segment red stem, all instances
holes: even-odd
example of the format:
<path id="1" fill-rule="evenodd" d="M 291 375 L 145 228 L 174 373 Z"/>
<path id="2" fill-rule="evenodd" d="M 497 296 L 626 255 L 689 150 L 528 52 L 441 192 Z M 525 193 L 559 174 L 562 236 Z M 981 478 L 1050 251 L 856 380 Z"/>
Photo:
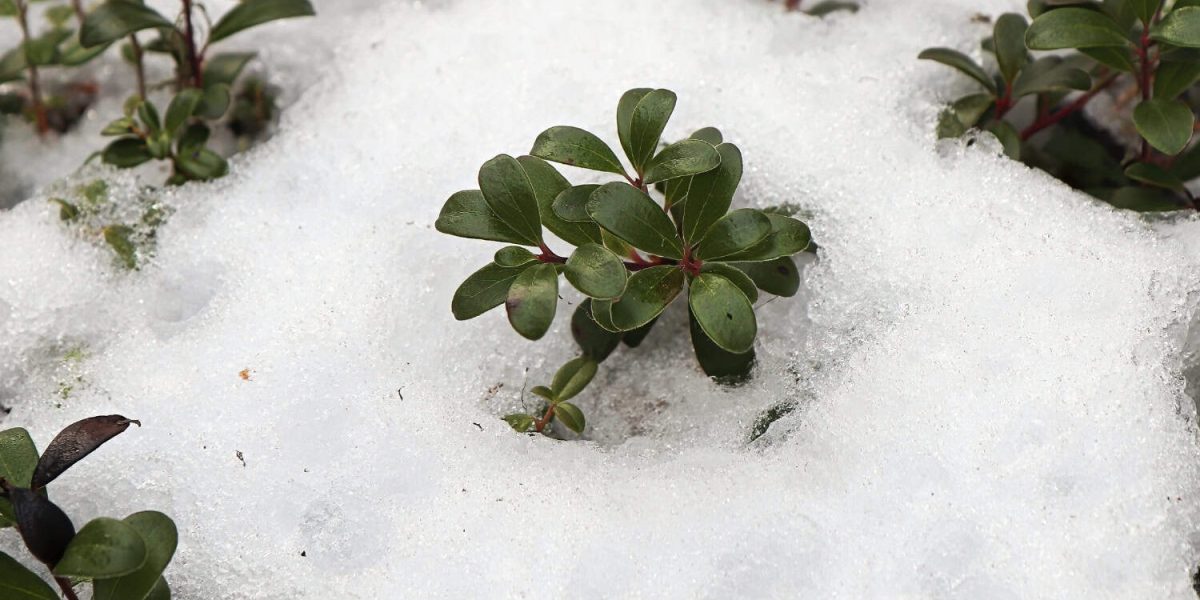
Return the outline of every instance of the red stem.
<path id="1" fill-rule="evenodd" d="M 553 417 L 555 408 L 552 403 L 547 409 L 542 418 L 535 422 L 535 432 L 541 433 L 545 427 Z"/>
<path id="2" fill-rule="evenodd" d="M 31 100 L 38 136 L 44 136 L 49 130 L 49 122 L 46 107 L 42 98 L 39 76 L 37 66 L 27 59 L 27 70 L 29 74 L 29 87 Z M 23 44 L 30 44 L 31 38 L 28 22 L 28 7 L 25 0 L 16 0 L 17 15 L 22 34 Z M 23 48 L 22 52 L 26 52 Z"/>
<path id="3" fill-rule="evenodd" d="M 1051 112 L 1040 117 L 1022 131 L 1020 135 L 1022 141 L 1027 140 L 1040 131 L 1057 123 L 1066 117 L 1081 109 L 1101 91 L 1113 83 L 1120 73 L 1113 73 L 1108 76 L 1092 89 L 1077 98 L 1072 102 L 1058 111 Z"/>
<path id="4" fill-rule="evenodd" d="M 1154 71 L 1153 60 L 1150 56 L 1149 48 L 1151 43 L 1150 36 L 1150 27 L 1144 24 L 1142 33 L 1139 39 L 1139 46 L 1135 50 L 1139 59 L 1138 85 L 1140 90 L 1143 102 L 1150 100 L 1152 79 Z M 1151 157 L 1151 148 L 1144 137 L 1141 142 L 1141 162 L 1148 162 Z"/>
<path id="5" fill-rule="evenodd" d="M 192 0 L 182 0 L 184 8 L 185 32 L 185 42 L 186 42 L 188 58 L 192 76 L 193 86 L 197 88 L 203 88 L 203 77 L 201 69 L 201 58 L 196 50 L 194 30 L 192 20 Z"/>
<path id="6" fill-rule="evenodd" d="M 55 577 L 54 580 L 58 584 L 67 600 L 79 600 L 72 587 L 68 579 L 61 577 Z"/>

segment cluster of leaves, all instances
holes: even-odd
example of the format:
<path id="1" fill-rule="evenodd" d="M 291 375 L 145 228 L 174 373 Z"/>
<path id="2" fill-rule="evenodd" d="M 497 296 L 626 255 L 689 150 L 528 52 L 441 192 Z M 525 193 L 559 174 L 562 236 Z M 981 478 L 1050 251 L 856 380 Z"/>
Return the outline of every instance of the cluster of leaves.
<path id="1" fill-rule="evenodd" d="M 101 54 L 104 48 L 90 49 L 82 47 L 76 30 L 71 26 L 72 18 L 81 21 L 81 17 L 70 5 L 57 5 L 47 8 L 43 13 L 48 24 L 47 30 L 35 36 L 30 21 L 30 5 L 46 0 L 0 0 L 0 18 L 8 17 L 14 20 L 22 32 L 22 43 L 0 55 L 0 84 L 23 81 L 27 84 L 23 94 L 12 92 L 0 93 L 0 114 L 22 114 L 35 124 L 41 134 L 51 130 L 66 131 L 77 121 L 95 94 L 94 86 L 83 84 L 67 86 L 58 94 L 45 94 L 38 70 L 48 68 L 69 68 L 82 66 Z"/>
<path id="2" fill-rule="evenodd" d="M 1028 10 L 1033 22 L 1011 12 L 996 19 L 992 36 L 983 42 L 983 49 L 994 54 L 999 73 L 991 74 L 968 56 L 946 47 L 922 51 L 919 57 L 947 64 L 977 81 L 985 90 L 957 99 L 943 114 L 938 126 L 940 137 L 957 137 L 976 126 L 994 133 L 1010 156 L 1051 173 L 1067 183 L 1117 207 L 1142 211 L 1164 211 L 1199 207 L 1183 183 L 1200 175 L 1200 145 L 1192 144 L 1196 108 L 1200 102 L 1195 85 L 1200 76 L 1200 0 L 1120 0 L 1061 2 L 1029 1 Z M 1093 97 L 1111 86 L 1126 91 L 1116 97 L 1117 108 L 1136 133 L 1138 142 L 1130 147 L 1083 117 L 1081 110 Z M 1020 129 L 1013 109 L 1025 98 L 1030 98 L 1034 116 Z M 1067 49 L 1077 50 L 1067 54 L 1057 52 L 1034 59 L 1029 51 L 1057 51 Z"/>
<path id="3" fill-rule="evenodd" d="M 137 421 L 116 414 L 86 418 L 63 429 L 40 455 L 29 433 L 21 427 L 0 431 L 0 528 L 16 528 L 30 555 L 49 569 L 55 582 L 69 600 L 77 600 L 74 585 L 90 580 L 94 600 L 169 600 L 170 591 L 163 573 L 174 554 L 178 538 L 176 526 L 168 516 L 156 511 L 138 512 L 120 520 L 104 517 L 93 519 L 77 531 L 69 516 L 49 498 L 47 486 L 70 467 Z M 0 551 L 0 597 L 36 600 L 56 600 L 60 596 L 45 580 L 7 554 Z"/>
<path id="4" fill-rule="evenodd" d="M 161 118 L 158 108 L 146 98 L 144 91 L 126 103 L 125 115 L 109 124 L 102 133 L 117 137 L 101 154 L 103 161 L 121 168 L 131 168 L 153 160 L 168 160 L 173 168 L 167 184 L 178 184 L 194 180 L 207 180 L 223 176 L 228 171 L 225 159 L 207 146 L 211 131 L 210 124 L 227 115 L 234 100 L 233 85 L 255 53 L 226 53 L 207 56 L 210 46 L 249 28 L 276 20 L 316 14 L 308 0 L 245 0 L 208 27 L 207 39 L 200 45 L 193 21 L 196 11 L 191 0 L 182 0 L 181 16 L 173 22 L 138 0 L 109 0 L 87 15 L 81 28 L 80 41 L 85 48 L 102 48 L 126 37 L 131 40 L 126 55 L 136 62 L 140 74 L 142 52 L 136 38 L 138 32 L 149 30 L 157 32 L 157 38 L 145 46 L 145 51 L 169 55 L 175 64 L 175 94 Z M 207 11 L 199 10 L 199 14 L 207 19 Z"/>
<path id="5" fill-rule="evenodd" d="M 183 0 L 179 16 L 171 20 L 138 0 L 109 0 L 87 13 L 78 0 L 43 11 L 52 26 L 48 32 L 34 36 L 29 25 L 30 3 L 45 0 L 0 0 L 0 16 L 13 16 L 21 27 L 23 43 L 0 57 L 0 84 L 25 80 L 26 88 L 19 94 L 0 95 L 0 111 L 27 114 L 43 135 L 52 128 L 64 131 L 83 109 L 69 99 L 46 98 L 38 69 L 50 66 L 76 67 L 90 61 L 121 41 L 121 55 L 134 67 L 138 89 L 125 104 L 124 115 L 108 124 L 102 134 L 118 138 L 98 154 L 105 163 L 128 169 L 154 160 L 168 161 L 172 168 L 167 184 L 217 178 L 228 172 L 225 159 L 208 145 L 213 124 L 223 120 L 242 142 L 257 134 L 275 114 L 274 97 L 260 81 L 238 91 L 238 79 L 248 62 L 256 56 L 253 52 L 209 53 L 212 46 L 245 30 L 272 21 L 315 14 L 310 0 L 244 0 L 212 24 L 203 5 Z M 174 78 L 151 87 L 174 89 L 164 114 L 148 97 L 144 63 L 146 55 L 163 55 L 174 63 Z M 86 89 L 94 94 L 95 86 L 67 86 L 67 90 Z M 144 43 L 137 35 L 149 32 L 156 35 Z M 79 30 L 67 26 L 73 17 Z"/>
<path id="6" fill-rule="evenodd" d="M 547 332 L 557 311 L 559 274 L 586 297 L 572 317 L 572 332 L 584 355 L 565 363 L 549 385 L 531 390 L 548 402 L 540 417 L 523 413 L 506 418 L 515 429 L 541 431 L 556 418 L 572 431 L 582 431 L 585 417 L 568 401 L 590 382 L 599 364 L 621 343 L 638 346 L 667 306 L 686 290 L 693 346 L 702 369 L 711 376 L 735 379 L 750 372 L 757 327 L 754 306 L 759 290 L 782 296 L 794 295 L 800 280 L 792 256 L 810 246 L 809 227 L 779 210 L 729 209 L 743 171 L 741 152 L 714 128 L 699 129 L 687 139 L 660 148 L 660 137 L 676 105 L 676 95 L 669 90 L 640 88 L 626 92 L 617 104 L 617 136 L 635 175 L 630 175 L 611 148 L 593 133 L 572 126 L 556 126 L 538 135 L 528 156 L 499 155 L 483 164 L 478 174 L 479 189 L 454 193 L 444 205 L 435 227 L 444 234 L 516 244 L 499 249 L 491 263 L 471 275 L 455 292 L 451 309 L 458 320 L 472 319 L 504 303 L 512 327 L 521 335 L 535 341 Z M 620 176 L 617 182 L 571 185 L 548 161 Z M 575 248 L 567 258 L 554 253 L 546 243 L 543 228 Z"/>
<path id="7" fill-rule="evenodd" d="M 812 16 L 822 17 L 833 12 L 842 11 L 857 12 L 859 6 L 857 3 L 844 0 L 825 0 L 818 2 L 812 6 L 802 10 L 802 0 L 785 0 L 785 6 L 788 11 L 801 11 Z"/>
<path id="8" fill-rule="evenodd" d="M 85 239 L 101 239 L 114 253 L 118 265 L 130 270 L 138 268 L 140 257 L 152 252 L 158 229 L 170 215 L 170 208 L 159 202 L 157 195 L 147 189 L 127 189 L 115 194 L 106 181 L 98 179 L 87 183 L 59 189 L 57 194 L 50 197 L 49 202 L 58 206 L 60 219 Z"/>

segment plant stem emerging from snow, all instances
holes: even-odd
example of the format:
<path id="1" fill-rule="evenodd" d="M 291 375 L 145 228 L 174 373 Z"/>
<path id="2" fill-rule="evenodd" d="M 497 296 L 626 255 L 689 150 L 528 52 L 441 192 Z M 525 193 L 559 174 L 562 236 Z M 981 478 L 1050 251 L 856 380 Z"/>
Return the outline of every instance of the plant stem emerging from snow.
<path id="1" fill-rule="evenodd" d="M 192 0 L 182 0 L 184 8 L 183 13 L 185 25 L 185 41 L 187 57 L 191 74 L 191 86 L 197 88 L 203 88 L 203 78 L 201 70 L 201 58 L 196 48 L 194 29 L 192 19 Z"/>
<path id="2" fill-rule="evenodd" d="M 44 136 L 49 130 L 49 124 L 45 105 L 42 98 L 38 70 L 33 61 L 29 59 L 28 50 L 31 39 L 28 23 L 28 10 L 26 0 L 16 0 L 17 15 L 22 34 L 23 50 L 29 76 L 29 85 L 30 95 L 38 136 Z"/>
<path id="3" fill-rule="evenodd" d="M 134 67 L 136 76 L 139 99 L 146 100 L 146 89 L 143 59 L 143 50 L 135 33 L 129 35 L 130 42 L 134 59 Z"/>
<path id="4" fill-rule="evenodd" d="M 67 600 L 79 600 L 73 589 L 69 580 L 63 577 L 55 577 L 54 580 L 58 584 Z"/>

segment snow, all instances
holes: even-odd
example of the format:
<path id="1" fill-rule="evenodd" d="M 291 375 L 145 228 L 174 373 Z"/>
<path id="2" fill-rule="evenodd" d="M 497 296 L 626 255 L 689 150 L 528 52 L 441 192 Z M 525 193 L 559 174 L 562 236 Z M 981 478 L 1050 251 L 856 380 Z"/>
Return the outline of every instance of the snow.
<path id="1" fill-rule="evenodd" d="M 0 404 L 13 407 L 3 426 L 27 426 L 43 446 L 60 427 L 84 416 L 117 412 L 143 421 L 54 483 L 53 495 L 77 520 L 159 508 L 180 523 L 181 547 L 167 575 L 178 598 L 647 597 L 1192 598 L 1190 575 L 1200 563 L 1200 444 L 1184 373 L 1195 372 L 1200 336 L 1192 328 L 1200 295 L 1200 226 L 1192 216 L 1150 220 L 1106 207 L 1002 156 L 993 138 L 936 142 L 931 131 L 940 105 L 971 85 L 943 67 L 914 59 L 925 46 L 948 45 L 972 51 L 987 29 L 970 17 L 1020 9 L 1019 3 L 960 0 L 870 2 L 861 12 L 817 20 L 759 1 L 701 0 L 554 2 L 545 0 L 448 1 L 424 3 L 338 4 L 317 20 L 262 30 L 295 100 L 271 141 L 235 159 L 228 179 L 154 194 L 173 210 L 144 269 L 123 273 L 98 241 L 62 224 L 47 198 L 103 176 L 117 202 L 129 206 L 156 177 L 96 169 L 44 189 L 0 217 Z M 756 207 L 788 200 L 801 205 L 822 249 L 800 295 L 761 307 L 760 367 L 749 385 L 727 390 L 704 379 L 688 355 L 685 315 L 671 310 L 641 348 L 619 350 L 577 402 L 589 415 L 585 442 L 516 435 L 497 417 L 521 405 L 521 387 L 546 381 L 573 349 L 566 323 L 576 297 L 567 295 L 552 333 L 536 345 L 518 338 L 498 312 L 461 324 L 448 311 L 453 290 L 497 246 L 442 236 L 431 225 L 448 194 L 472 186 L 478 165 L 498 152 L 521 153 L 550 124 L 582 125 L 616 145 L 611 118 L 621 91 L 646 84 L 674 89 L 681 99 L 667 138 L 715 124 L 742 148 L 747 166 L 739 202 Z M 32 173 L 13 161 L 12 142 L 61 162 L 38 172 L 64 173 L 79 164 L 63 150 L 5 138 L 3 170 Z M 751 445 L 746 434 L 762 410 L 787 399 L 801 406 Z M 29 174 L 30 187 L 54 178 Z"/>

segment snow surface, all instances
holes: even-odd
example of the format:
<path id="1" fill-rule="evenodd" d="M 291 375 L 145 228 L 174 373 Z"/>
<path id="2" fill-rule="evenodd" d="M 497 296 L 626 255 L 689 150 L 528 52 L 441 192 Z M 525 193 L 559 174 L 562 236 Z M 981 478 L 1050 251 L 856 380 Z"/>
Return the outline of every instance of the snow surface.
<path id="1" fill-rule="evenodd" d="M 167 575 L 178 598 L 189 599 L 492 597 L 1193 598 L 1189 576 L 1200 562 L 1200 456 L 1194 407 L 1182 373 L 1196 370 L 1200 334 L 1190 332 L 1200 296 L 1200 226 L 1193 217 L 1151 221 L 1106 207 L 1002 156 L 994 139 L 936 142 L 931 130 L 940 104 L 970 88 L 965 78 L 914 57 L 924 46 L 949 45 L 974 52 L 986 29 L 971 16 L 1020 9 L 1020 2 L 875 0 L 857 14 L 814 19 L 759 0 L 449 1 L 426 3 L 323 3 L 330 15 L 271 34 L 297 99 L 273 140 L 234 160 L 230 178 L 163 194 L 175 211 L 161 231 L 152 264 L 132 274 L 117 270 L 107 249 L 60 223 L 46 197 L 97 176 L 94 171 L 37 194 L 0 218 L 0 403 L 14 407 L 4 426 L 28 426 L 43 446 L 61 426 L 84 416 L 118 412 L 144 421 L 54 483 L 54 496 L 77 520 L 157 507 L 181 525 L 181 546 Z M 550 124 L 583 125 L 615 144 L 611 115 L 622 90 L 649 85 L 672 88 L 681 100 L 667 137 L 715 124 L 742 147 L 748 167 L 740 200 L 748 206 L 793 201 L 803 206 L 822 250 L 800 295 L 761 307 L 760 369 L 751 384 L 730 390 L 708 382 L 691 362 L 681 311 L 670 312 L 641 349 L 619 351 L 579 401 L 590 421 L 585 443 L 516 435 L 497 417 L 521 405 L 521 386 L 544 382 L 573 349 L 566 324 L 576 296 L 565 297 L 556 326 L 541 344 L 518 339 L 498 311 L 464 324 L 452 320 L 448 301 L 460 280 L 489 259 L 496 245 L 440 236 L 431 225 L 448 194 L 473 186 L 477 166 L 498 152 L 521 153 Z M 787 398 L 802 406 L 752 445 L 746 434 L 761 410 Z M 102 172 L 119 199 L 139 196 L 134 174 Z M 3 169 L 27 173 L 5 149 Z"/>

